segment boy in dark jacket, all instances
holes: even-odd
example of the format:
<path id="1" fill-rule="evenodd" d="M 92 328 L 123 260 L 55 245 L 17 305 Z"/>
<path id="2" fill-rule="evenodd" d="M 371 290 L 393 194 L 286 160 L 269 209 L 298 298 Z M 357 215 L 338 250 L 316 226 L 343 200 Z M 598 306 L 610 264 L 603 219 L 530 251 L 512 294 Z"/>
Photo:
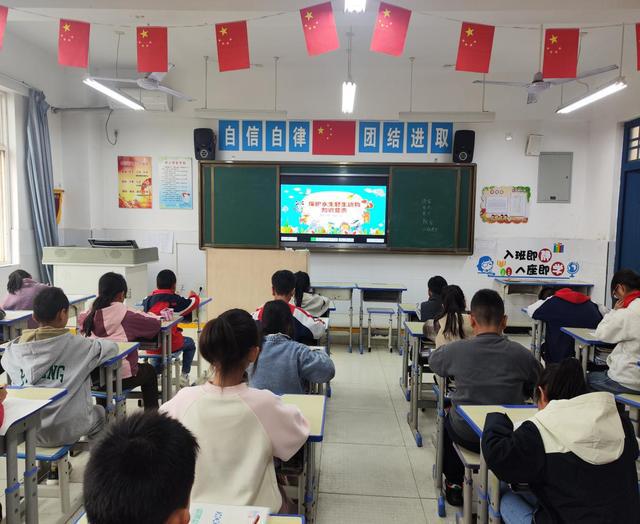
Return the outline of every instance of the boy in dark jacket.
<path id="1" fill-rule="evenodd" d="M 542 355 L 546 363 L 556 363 L 568 358 L 575 356 L 574 339 L 560 330 L 561 327 L 591 328 L 595 329 L 602 319 L 602 315 L 597 304 L 593 303 L 588 296 L 565 287 L 556 291 L 552 288 L 543 288 L 539 295 L 539 300 L 527 308 L 528 314 L 535 320 L 540 320 L 546 324 L 545 341 L 542 345 Z"/>
<path id="2" fill-rule="evenodd" d="M 442 294 L 444 289 L 447 285 L 447 281 L 441 276 L 434 276 L 429 279 L 428 284 L 428 300 L 420 304 L 420 320 L 423 322 L 436 318 L 442 311 Z"/>
<path id="3" fill-rule="evenodd" d="M 143 303 L 144 311 L 160 315 L 161 311 L 168 308 L 172 309 L 176 315 L 183 317 L 184 321 L 190 322 L 192 312 L 200 305 L 200 297 L 193 291 L 189 291 L 189 297 L 185 298 L 176 293 L 177 278 L 174 272 L 167 269 L 159 272 L 156 281 L 157 289 L 149 296 L 144 299 Z M 172 352 L 182 350 L 182 373 L 180 379 L 180 386 L 185 387 L 189 385 L 189 376 L 196 349 L 194 339 L 182 336 L 182 329 L 175 325 L 172 332 Z"/>

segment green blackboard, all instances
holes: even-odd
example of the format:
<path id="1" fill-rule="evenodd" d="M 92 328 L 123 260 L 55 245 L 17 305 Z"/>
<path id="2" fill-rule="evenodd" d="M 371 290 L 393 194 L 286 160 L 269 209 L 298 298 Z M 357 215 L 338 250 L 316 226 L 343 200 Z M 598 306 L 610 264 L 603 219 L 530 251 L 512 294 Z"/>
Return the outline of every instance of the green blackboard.
<path id="1" fill-rule="evenodd" d="M 393 166 L 391 171 L 390 196 L 389 247 L 394 250 L 417 250 L 451 252 L 468 252 L 471 248 L 471 226 L 470 221 L 473 217 L 471 210 L 474 186 L 471 167 L 418 165 L 416 166 Z"/>
<path id="2" fill-rule="evenodd" d="M 201 245 L 212 247 L 245 247 L 278 248 L 278 165 L 213 165 L 203 164 L 201 172 Z"/>

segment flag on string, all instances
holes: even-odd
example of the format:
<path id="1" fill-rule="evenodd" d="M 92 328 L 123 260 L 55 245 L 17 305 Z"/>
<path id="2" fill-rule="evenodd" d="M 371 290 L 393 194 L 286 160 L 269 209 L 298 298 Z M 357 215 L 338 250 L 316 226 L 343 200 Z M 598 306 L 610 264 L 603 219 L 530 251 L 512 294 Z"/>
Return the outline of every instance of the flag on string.
<path id="1" fill-rule="evenodd" d="M 636 23 L 636 40 L 637 60 L 637 70 L 640 71 L 640 23 Z"/>
<path id="2" fill-rule="evenodd" d="M 72 67 L 87 68 L 88 64 L 90 24 L 83 22 L 65 19 L 61 19 L 59 25 L 58 56 L 58 61 L 60 65 Z"/>
<path id="3" fill-rule="evenodd" d="M 168 33 L 166 27 L 143 26 L 136 29 L 137 39 L 137 66 L 138 72 L 168 72 Z"/>
<path id="4" fill-rule="evenodd" d="M 356 122 L 345 120 L 313 120 L 313 132 L 312 155 L 355 155 L 355 147 Z"/>
<path id="5" fill-rule="evenodd" d="M 396 56 L 400 56 L 403 52 L 411 14 L 410 10 L 396 6 L 381 1 L 379 8 L 370 49 L 372 51 Z"/>
<path id="6" fill-rule="evenodd" d="M 327 2 L 301 9 L 300 13 L 308 54 L 311 56 L 322 54 L 339 49 L 339 41 L 333 12 L 331 2 Z"/>
<path id="7" fill-rule="evenodd" d="M 245 20 L 236 22 L 217 24 L 215 26 L 217 46 L 219 70 L 221 72 L 242 69 L 248 69 L 250 65 L 248 39 L 247 24 Z"/>
<path id="8" fill-rule="evenodd" d="M 456 71 L 463 71 L 481 73 L 489 73 L 489 67 L 495 30 L 494 26 L 464 22 L 462 23 L 456 65 Z"/>
<path id="9" fill-rule="evenodd" d="M 577 28 L 565 29 L 549 28 L 545 32 L 543 68 L 543 78 L 575 78 L 577 74 L 579 35 L 580 30 Z"/>
<path id="10" fill-rule="evenodd" d="M 6 27 L 8 12 L 8 8 L 5 6 L 0 6 L 0 48 L 2 48 L 5 29 Z"/>

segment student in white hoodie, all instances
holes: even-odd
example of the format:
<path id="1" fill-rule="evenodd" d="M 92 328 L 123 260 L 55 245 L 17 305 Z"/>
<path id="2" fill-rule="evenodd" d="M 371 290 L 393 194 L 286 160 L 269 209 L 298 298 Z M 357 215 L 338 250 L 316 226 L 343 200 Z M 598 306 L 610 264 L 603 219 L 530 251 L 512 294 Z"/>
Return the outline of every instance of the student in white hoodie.
<path id="1" fill-rule="evenodd" d="M 259 330 L 251 315 L 241 309 L 231 309 L 208 323 L 201 334 L 199 347 L 202 355 L 213 366 L 214 376 L 203 385 L 183 389 L 172 399 L 159 409 L 180 421 L 198 440 L 200 451 L 196 464 L 195 480 L 191 501 L 216 504 L 262 506 L 275 513 L 283 509 L 283 499 L 278 486 L 273 457 L 286 461 L 293 457 L 306 441 L 309 434 L 309 424 L 297 407 L 284 404 L 282 399 L 269 391 L 248 388 L 245 371 L 250 364 L 257 365 L 260 342 Z"/>
<path id="2" fill-rule="evenodd" d="M 541 411 L 515 429 L 510 419 L 502 413 L 487 414 L 482 441 L 482 452 L 488 466 L 499 479 L 513 484 L 526 483 L 529 489 L 522 491 L 505 491 L 499 510 L 507 522 L 547 524 L 552 523 L 570 523 L 591 524 L 640 522 L 640 502 L 635 462 L 638 457 L 638 443 L 627 415 L 618 411 L 613 395 L 605 392 L 586 393 L 587 389 L 580 364 L 574 359 L 568 359 L 559 364 L 551 364 L 543 372 L 536 390 L 536 400 Z"/>
<path id="3" fill-rule="evenodd" d="M 331 305 L 331 301 L 327 297 L 317 294 L 313 291 L 308 273 L 301 271 L 295 272 L 295 283 L 294 300 L 295 306 L 299 307 L 313 317 L 321 317 L 328 316 L 328 311 Z"/>
<path id="4" fill-rule="evenodd" d="M 52 447 L 75 443 L 82 436 L 94 437 L 102 430 L 105 420 L 104 408 L 94 405 L 91 396 L 91 372 L 103 363 L 118 354 L 118 347 L 115 342 L 89 339 L 81 336 L 73 336 L 67 328 L 69 301 L 61 289 L 54 287 L 46 287 L 35 297 L 33 305 L 33 317 L 40 327 L 23 331 L 20 338 L 10 342 L 2 357 L 1 363 L 14 385 L 67 388 L 67 395 L 43 409 L 42 425 L 37 434 L 37 445 Z"/>
<path id="5" fill-rule="evenodd" d="M 606 391 L 616 394 L 628 393 L 640 394 L 640 368 L 637 363 L 640 359 L 640 276 L 631 269 L 622 269 L 614 274 L 611 284 L 611 292 L 615 301 L 614 309 L 606 314 L 595 330 L 595 334 L 598 339 L 605 342 L 617 345 L 607 358 L 608 372 L 590 372 L 587 378 L 589 386 L 595 391 Z"/>

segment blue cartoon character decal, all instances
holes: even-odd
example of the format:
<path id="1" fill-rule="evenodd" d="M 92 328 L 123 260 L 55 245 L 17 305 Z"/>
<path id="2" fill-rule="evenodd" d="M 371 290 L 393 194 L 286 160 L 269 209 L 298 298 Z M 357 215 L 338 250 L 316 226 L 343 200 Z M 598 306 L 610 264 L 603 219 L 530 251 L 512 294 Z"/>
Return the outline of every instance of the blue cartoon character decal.
<path id="1" fill-rule="evenodd" d="M 478 272 L 482 274 L 493 275 L 494 262 L 492 258 L 488 256 L 483 256 L 478 259 L 477 268 Z"/>

